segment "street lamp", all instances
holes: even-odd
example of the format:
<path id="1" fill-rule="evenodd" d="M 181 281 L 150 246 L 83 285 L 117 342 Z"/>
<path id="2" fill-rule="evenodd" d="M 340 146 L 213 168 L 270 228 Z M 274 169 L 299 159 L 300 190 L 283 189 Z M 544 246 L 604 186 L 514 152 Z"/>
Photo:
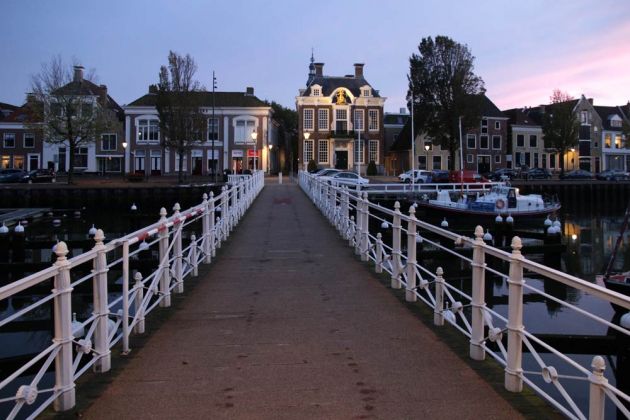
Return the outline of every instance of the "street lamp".
<path id="1" fill-rule="evenodd" d="M 271 156 L 270 156 L 272 152 L 273 146 L 274 145 L 270 144 L 268 145 L 267 162 L 267 169 L 269 174 L 271 174 L 271 165 L 270 167 L 271 160 Z"/>
<path id="2" fill-rule="evenodd" d="M 429 152 L 429 151 L 431 147 L 429 143 L 425 143 L 424 147 L 426 152 L 426 169 L 429 170 L 430 170 L 429 163 L 429 158 L 428 160 Z"/>
<path id="3" fill-rule="evenodd" d="M 306 132 L 306 130 L 303 134 L 305 140 L 309 140 L 310 136 L 310 132 Z M 298 159 L 298 169 L 299 167 L 299 157 Z M 308 164 L 305 162 L 303 162 L 303 165 Z M 305 143 L 304 146 L 305 148 Z"/>
<path id="4" fill-rule="evenodd" d="M 128 145 L 129 144 L 125 141 L 122 142 L 123 151 L 122 168 L 121 167 L 123 180 L 125 179 L 125 174 L 126 170 L 125 166 L 126 162 L 126 149 Z"/>
<path id="5" fill-rule="evenodd" d="M 254 131 L 251 134 L 252 139 L 254 142 L 254 173 L 257 169 L 257 133 L 258 132 Z"/>

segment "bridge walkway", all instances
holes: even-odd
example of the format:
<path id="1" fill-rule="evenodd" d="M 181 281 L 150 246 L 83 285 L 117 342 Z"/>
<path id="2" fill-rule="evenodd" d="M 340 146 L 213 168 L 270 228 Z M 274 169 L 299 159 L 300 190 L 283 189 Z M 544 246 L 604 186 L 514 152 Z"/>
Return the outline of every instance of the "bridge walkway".
<path id="1" fill-rule="evenodd" d="M 140 349 L 133 350 L 124 369 L 114 376 L 104 391 L 81 415 L 90 419 L 157 418 L 303 419 L 316 418 L 519 418 L 523 415 L 453 351 L 387 289 L 364 263 L 360 262 L 295 184 L 266 186 L 231 238 L 224 246 L 206 274 L 161 327 L 148 337 Z"/>

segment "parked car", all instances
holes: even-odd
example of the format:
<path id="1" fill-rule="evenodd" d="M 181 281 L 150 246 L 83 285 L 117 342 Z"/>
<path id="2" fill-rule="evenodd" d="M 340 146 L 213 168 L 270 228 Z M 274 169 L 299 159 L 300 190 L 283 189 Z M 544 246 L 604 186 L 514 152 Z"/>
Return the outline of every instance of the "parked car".
<path id="1" fill-rule="evenodd" d="M 590 172 L 585 170 L 577 169 L 578 170 L 574 170 L 566 172 L 560 177 L 561 179 L 570 180 L 591 179 L 593 179 L 593 174 Z"/>
<path id="2" fill-rule="evenodd" d="M 530 179 L 551 179 L 552 175 L 551 174 L 548 170 L 541 168 L 539 168 L 535 167 L 537 168 L 532 168 L 527 171 L 523 173 L 523 178 L 527 180 Z"/>
<path id="3" fill-rule="evenodd" d="M 431 174 L 431 182 L 434 183 L 448 183 L 449 181 L 449 171 L 445 170 L 433 170 Z"/>
<path id="4" fill-rule="evenodd" d="M 23 182 L 31 182 L 35 183 L 44 182 L 54 182 L 56 178 L 55 172 L 51 169 L 38 169 L 29 171 L 23 180 Z"/>
<path id="5" fill-rule="evenodd" d="M 313 175 L 317 177 L 326 176 L 331 176 L 335 174 L 336 173 L 341 172 L 341 170 L 332 168 L 324 168 L 313 174 Z"/>
<path id="6" fill-rule="evenodd" d="M 517 171 L 513 169 L 503 168 L 502 168 L 494 171 L 495 172 L 490 173 L 490 179 L 494 181 L 502 181 L 513 180 L 517 175 Z"/>
<path id="7" fill-rule="evenodd" d="M 369 183 L 368 179 L 364 178 L 353 172 L 341 171 L 343 172 L 338 172 L 331 176 L 326 178 L 329 183 L 336 184 L 363 185 Z"/>
<path id="8" fill-rule="evenodd" d="M 630 173 L 620 170 L 613 169 L 609 169 L 596 174 L 596 178 L 600 180 L 613 181 L 626 180 L 630 180 Z"/>
<path id="9" fill-rule="evenodd" d="M 449 176 L 450 182 L 457 183 L 472 183 L 489 182 L 489 180 L 476 172 L 472 170 L 451 170 Z"/>
<path id="10" fill-rule="evenodd" d="M 27 172 L 21 169 L 5 169 L 0 171 L 0 183 L 14 183 L 23 182 L 24 178 L 28 176 Z"/>
<path id="11" fill-rule="evenodd" d="M 412 183 L 412 176 L 414 179 L 414 183 L 426 183 L 431 182 L 431 178 L 432 174 L 431 171 L 423 170 L 409 170 L 403 173 L 398 176 L 400 182 L 407 183 Z M 413 172 L 416 175 L 412 175 Z"/>

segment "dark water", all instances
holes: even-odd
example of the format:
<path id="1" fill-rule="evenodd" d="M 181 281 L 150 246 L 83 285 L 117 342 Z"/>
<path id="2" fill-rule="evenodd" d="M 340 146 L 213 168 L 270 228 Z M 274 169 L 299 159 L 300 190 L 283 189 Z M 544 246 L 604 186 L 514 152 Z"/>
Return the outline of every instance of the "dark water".
<path id="1" fill-rule="evenodd" d="M 88 236 L 88 231 L 93 225 L 104 230 L 107 240 L 122 236 L 159 219 L 159 207 L 145 208 L 138 202 L 138 210 L 102 211 L 95 209 L 82 209 L 75 216 L 75 209 L 56 211 L 54 216 L 33 221 L 26 226 L 23 240 L 12 231 L 7 235 L 0 235 L 0 286 L 52 265 L 52 246 L 59 240 L 68 241 L 73 256 L 91 248 L 95 244 Z M 607 262 L 619 232 L 623 217 L 624 208 L 611 208 L 596 214 L 577 208 L 564 208 L 558 216 L 562 222 L 563 235 L 567 245 L 566 250 L 556 255 L 546 255 L 539 253 L 525 254 L 528 258 L 550 265 L 588 281 L 594 281 L 596 275 L 601 273 Z M 36 353 L 49 345 L 52 337 L 52 326 L 50 306 L 44 306 L 24 320 L 25 329 L 15 328 L 0 329 L 0 371 L 5 378 L 26 355 Z M 607 335 L 607 328 L 577 316 L 557 303 L 529 294 L 526 298 L 525 324 L 528 331 L 539 334 Z M 610 321 L 614 314 L 611 307 L 575 289 L 534 278 L 528 278 L 527 283 Z M 433 269 L 440 265 L 445 268 L 447 281 L 460 284 L 464 290 L 469 289 L 466 282 L 468 268 L 447 258 L 435 256 L 422 262 Z M 487 305 L 503 315 L 507 313 L 507 286 L 503 281 L 487 276 Z M 28 294 L 21 294 L 7 302 L 0 302 L 0 318 L 46 295 L 51 289 L 50 284 Z M 630 270 L 630 235 L 626 233 L 614 266 L 615 270 Z M 91 295 L 87 292 L 73 297 L 73 311 L 78 312 L 78 319 L 85 319 L 91 311 Z M 475 222 L 451 220 L 451 229 L 473 236 Z M 588 382 L 582 382 L 568 388 L 576 393 L 579 404 L 584 405 L 588 398 Z M 531 222 L 516 221 L 515 225 L 524 229 L 543 231 L 543 219 Z M 613 384 L 615 380 L 610 364 L 618 362 L 612 354 L 607 361 L 607 376 Z M 527 354 L 523 362 L 526 370 L 541 371 Z M 6 264 L 3 248 L 11 248 L 9 258 L 18 264 Z M 571 371 L 563 371 L 564 364 L 550 362 L 563 374 L 578 374 Z M 592 355 L 574 356 L 589 366 Z M 542 244 L 538 239 L 525 239 L 525 245 Z M 60 219 L 61 225 L 53 225 L 53 219 Z M 492 222 L 486 221 L 487 227 L 494 229 Z"/>

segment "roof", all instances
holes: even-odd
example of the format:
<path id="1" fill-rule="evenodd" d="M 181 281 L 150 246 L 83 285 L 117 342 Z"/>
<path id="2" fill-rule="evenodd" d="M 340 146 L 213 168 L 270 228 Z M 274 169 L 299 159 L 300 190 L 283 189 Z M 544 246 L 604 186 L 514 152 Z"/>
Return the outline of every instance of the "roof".
<path id="1" fill-rule="evenodd" d="M 59 88 L 52 92 L 55 95 L 80 96 L 101 96 L 106 87 L 97 85 L 89 80 L 83 79 L 79 80 L 74 80 Z M 118 104 L 111 96 L 107 95 L 107 107 L 118 113 L 120 118 L 124 114 L 122 109 Z"/>
<path id="2" fill-rule="evenodd" d="M 505 116 L 509 118 L 510 124 L 522 126 L 542 126 L 542 113 L 539 107 L 535 107 L 533 108 L 515 108 L 502 111 Z"/>
<path id="3" fill-rule="evenodd" d="M 506 117 L 492 101 L 484 94 L 480 96 L 482 96 L 481 110 L 481 114 L 483 117 L 498 118 L 504 118 Z"/>
<path id="4" fill-rule="evenodd" d="M 20 107 L 16 107 L 14 111 L 7 116 L 4 120 L 4 122 L 13 122 L 22 123 L 36 120 L 33 118 L 28 118 L 34 116 L 33 112 L 27 103 Z"/>
<path id="5" fill-rule="evenodd" d="M 615 115 L 619 116 L 623 121 L 624 115 L 622 111 L 616 106 L 594 106 L 594 108 L 602 120 L 602 125 L 605 130 L 621 131 L 621 127 L 613 127 L 611 126 L 609 117 Z"/>
<path id="6" fill-rule="evenodd" d="M 270 105 L 255 96 L 241 92 L 214 92 L 216 93 L 202 91 L 204 92 L 192 92 L 201 97 L 202 106 L 211 107 L 213 106 L 213 94 L 215 97 L 214 105 L 217 107 L 269 107 Z M 147 106 L 151 107 L 156 105 L 157 94 L 153 93 L 148 93 L 132 102 L 127 106 Z"/>
<path id="7" fill-rule="evenodd" d="M 410 114 L 392 113 L 385 113 L 383 120 L 383 124 L 386 125 L 404 125 L 410 118 Z"/>
<path id="8" fill-rule="evenodd" d="M 309 84 L 301 96 L 311 96 L 311 87 L 314 85 L 318 85 L 322 87 L 322 96 L 330 96 L 337 89 L 341 87 L 348 89 L 355 97 L 360 97 L 361 93 L 360 88 L 366 85 L 371 86 L 364 77 L 347 76 L 343 77 L 327 76 L 314 76 Z M 372 93 L 373 97 L 380 97 L 380 96 L 377 90 L 372 89 Z"/>
<path id="9" fill-rule="evenodd" d="M 18 108 L 18 106 L 9 104 L 7 103 L 0 102 L 0 110 L 14 110 Z"/>

